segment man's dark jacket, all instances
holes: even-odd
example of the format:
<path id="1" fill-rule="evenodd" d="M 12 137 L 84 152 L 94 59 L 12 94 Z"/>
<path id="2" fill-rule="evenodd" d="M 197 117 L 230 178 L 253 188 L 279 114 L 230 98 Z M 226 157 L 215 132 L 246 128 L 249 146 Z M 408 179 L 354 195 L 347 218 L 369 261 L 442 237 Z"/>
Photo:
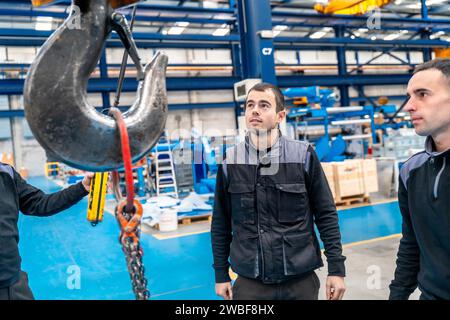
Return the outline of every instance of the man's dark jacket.
<path id="1" fill-rule="evenodd" d="M 19 235 L 17 223 L 18 224 L 19 210 L 26 215 L 41 216 L 50 216 L 68 208 L 83 198 L 87 193 L 81 182 L 66 189 L 59 192 L 47 195 L 40 190 L 26 183 L 16 171 L 10 166 L 0 162 L 0 288 L 9 287 L 19 279 L 21 267 L 21 260 L 18 249 Z"/>
<path id="2" fill-rule="evenodd" d="M 407 299 L 417 286 L 428 299 L 450 299 L 450 150 L 439 153 L 434 151 L 434 144 L 432 138 L 428 137 L 426 141 L 426 149 L 410 158 L 401 168 L 399 186 L 399 204 L 403 220 L 402 233 L 397 259 L 397 267 L 395 273 L 395 277 L 390 286 L 390 299 Z"/>
<path id="3" fill-rule="evenodd" d="M 344 258 L 342 254 L 341 239 L 337 214 L 332 195 L 320 163 L 312 147 L 303 142 L 291 140 L 281 136 L 268 153 L 260 157 L 247 136 L 245 141 L 227 150 L 225 160 L 218 170 L 211 232 L 216 283 L 231 281 L 228 274 L 230 263 L 233 271 L 242 276 L 260 280 L 265 283 L 277 283 L 310 273 L 323 265 L 319 243 L 314 228 L 315 222 L 323 242 L 327 258 L 329 275 L 345 276 Z"/>

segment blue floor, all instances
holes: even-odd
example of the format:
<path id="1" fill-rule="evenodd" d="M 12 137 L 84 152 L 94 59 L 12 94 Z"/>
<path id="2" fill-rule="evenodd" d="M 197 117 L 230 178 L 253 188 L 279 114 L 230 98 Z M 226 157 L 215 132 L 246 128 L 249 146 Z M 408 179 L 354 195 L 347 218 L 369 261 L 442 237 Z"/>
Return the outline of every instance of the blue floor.
<path id="1" fill-rule="evenodd" d="M 71 208 L 53 217 L 44 218 L 30 217 L 22 215 L 19 220 L 21 256 L 23 260 L 22 267 L 29 275 L 31 287 L 37 299 L 134 299 L 124 257 L 118 242 L 118 227 L 114 218 L 109 214 L 105 214 L 104 221 L 94 228 L 86 220 L 87 198 Z M 218 299 L 214 292 L 214 276 L 212 268 L 212 257 L 209 233 L 195 235 L 160 241 L 147 234 L 142 235 L 141 240 L 144 251 L 144 262 L 149 283 L 152 299 Z M 339 212 L 343 243 L 348 243 L 401 233 L 401 218 L 396 202 L 365 207 L 343 210 Z M 47 192 L 57 191 L 59 187 L 42 177 L 28 179 L 28 182 Z M 80 287 L 76 286 L 73 270 L 79 270 Z"/>

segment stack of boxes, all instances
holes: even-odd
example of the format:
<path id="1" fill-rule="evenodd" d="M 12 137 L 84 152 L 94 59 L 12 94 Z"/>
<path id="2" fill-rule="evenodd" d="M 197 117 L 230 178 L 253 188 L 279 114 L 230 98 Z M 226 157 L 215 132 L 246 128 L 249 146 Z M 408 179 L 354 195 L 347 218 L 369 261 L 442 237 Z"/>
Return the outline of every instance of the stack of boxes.
<path id="1" fill-rule="evenodd" d="M 359 196 L 368 196 L 370 193 L 378 191 L 378 182 L 376 161 L 373 159 L 366 159 L 364 160 L 348 160 L 341 162 L 322 163 L 322 166 L 328 181 L 331 191 L 336 202 L 340 201 L 344 198 Z"/>

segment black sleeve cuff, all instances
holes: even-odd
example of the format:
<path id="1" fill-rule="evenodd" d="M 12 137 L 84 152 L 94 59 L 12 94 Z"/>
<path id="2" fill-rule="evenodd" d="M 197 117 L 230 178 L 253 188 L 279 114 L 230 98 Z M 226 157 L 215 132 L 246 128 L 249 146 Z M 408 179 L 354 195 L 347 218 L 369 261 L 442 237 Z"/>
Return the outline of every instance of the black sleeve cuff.
<path id="1" fill-rule="evenodd" d="M 231 280 L 230 276 L 229 275 L 229 268 L 227 267 L 225 268 L 215 268 L 215 282 L 217 283 L 221 283 L 230 282 Z"/>
<path id="2" fill-rule="evenodd" d="M 82 183 L 82 181 L 78 182 L 77 185 L 74 185 L 78 188 L 76 190 L 80 192 L 80 195 L 84 197 L 85 196 L 89 194 L 89 192 L 87 191 Z"/>
<path id="3" fill-rule="evenodd" d="M 389 300 L 407 300 L 409 299 L 409 295 L 405 295 L 405 294 L 393 291 L 391 291 L 389 296 Z"/>
<path id="4" fill-rule="evenodd" d="M 345 263 L 344 265 L 345 258 L 341 259 L 338 261 L 328 261 L 328 275 L 331 276 L 337 276 L 344 277 L 346 276 Z"/>

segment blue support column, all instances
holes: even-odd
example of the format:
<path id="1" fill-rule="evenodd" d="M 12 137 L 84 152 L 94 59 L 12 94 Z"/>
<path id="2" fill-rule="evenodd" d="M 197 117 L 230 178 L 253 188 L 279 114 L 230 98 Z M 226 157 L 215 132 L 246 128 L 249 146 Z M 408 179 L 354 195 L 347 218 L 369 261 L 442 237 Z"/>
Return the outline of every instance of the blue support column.
<path id="1" fill-rule="evenodd" d="M 336 50 L 337 54 L 338 66 L 338 72 L 339 76 L 344 76 L 347 74 L 347 70 L 346 55 L 345 48 L 342 46 L 338 46 Z M 349 93 L 349 86 L 347 85 L 340 85 L 339 88 L 341 97 L 340 102 L 342 106 L 349 106 L 350 104 Z M 343 38 L 344 36 L 344 31 L 343 27 L 335 27 L 335 32 L 336 38 Z"/>
<path id="2" fill-rule="evenodd" d="M 261 36 L 261 30 L 272 30 L 272 20 L 270 0 L 241 0 L 237 2 L 239 29 L 241 37 L 241 58 L 243 78 L 260 78 L 264 82 L 268 82 L 276 85 L 276 79 L 274 57 L 274 48 L 272 39 L 263 39 Z"/>
<path id="3" fill-rule="evenodd" d="M 238 44 L 232 44 L 231 46 L 231 50 L 233 69 L 233 76 L 237 77 L 242 78 L 242 68 L 240 50 L 240 45 Z"/>
<path id="4" fill-rule="evenodd" d="M 422 19 L 428 19 L 428 9 L 426 4 L 426 0 L 421 0 L 421 15 Z M 423 51 L 423 58 L 424 62 L 428 61 L 432 59 L 431 49 L 429 48 L 425 48 L 421 51 Z M 421 39 L 428 40 L 430 35 L 430 31 L 424 28 L 421 32 Z"/>
<path id="5" fill-rule="evenodd" d="M 358 105 L 364 106 L 366 103 L 364 99 L 361 95 L 361 91 L 362 93 L 364 91 L 364 87 L 360 85 L 355 86 L 355 87 L 358 91 L 358 98 L 360 98 L 359 102 L 358 100 Z M 354 51 L 355 55 L 355 57 L 356 65 L 359 66 L 360 64 L 359 56 L 358 51 Z M 359 69 L 355 72 L 358 74 L 363 74 L 363 73 L 362 69 Z M 350 97 L 349 100 L 351 100 Z"/>

